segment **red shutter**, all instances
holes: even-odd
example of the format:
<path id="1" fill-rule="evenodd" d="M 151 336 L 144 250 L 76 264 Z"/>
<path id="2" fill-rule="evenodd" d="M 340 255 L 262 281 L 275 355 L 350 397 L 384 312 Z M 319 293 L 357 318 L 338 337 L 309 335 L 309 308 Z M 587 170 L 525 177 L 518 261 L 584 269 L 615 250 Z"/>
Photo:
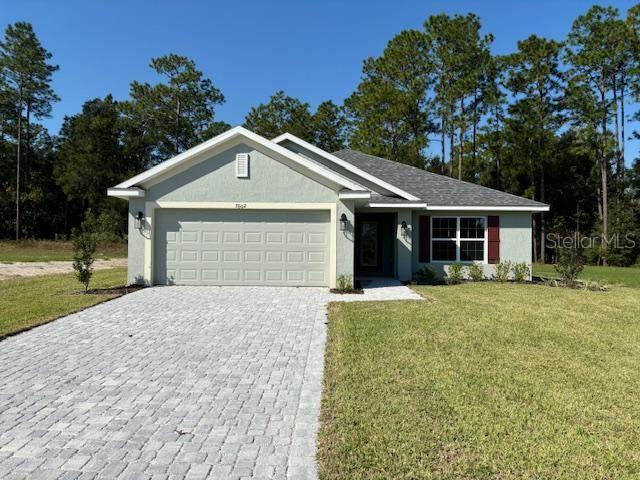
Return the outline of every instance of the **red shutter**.
<path id="1" fill-rule="evenodd" d="M 430 216 L 419 216 L 419 261 L 425 263 L 430 262 Z"/>
<path id="2" fill-rule="evenodd" d="M 500 260 L 500 216 L 488 216 L 488 263 L 493 264 L 497 264 Z"/>

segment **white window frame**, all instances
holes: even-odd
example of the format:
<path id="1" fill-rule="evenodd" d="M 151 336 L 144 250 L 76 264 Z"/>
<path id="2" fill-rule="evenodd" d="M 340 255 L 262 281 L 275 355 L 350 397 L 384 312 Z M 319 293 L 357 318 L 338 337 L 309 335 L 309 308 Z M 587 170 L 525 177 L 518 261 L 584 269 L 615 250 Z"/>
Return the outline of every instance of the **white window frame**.
<path id="1" fill-rule="evenodd" d="M 430 233 L 430 263 L 441 264 L 462 263 L 467 264 L 471 264 L 475 263 L 480 264 L 488 264 L 488 217 L 481 215 L 464 215 L 460 216 L 454 215 L 441 215 L 439 216 L 432 216 L 429 223 Z M 470 238 L 461 238 L 461 218 L 481 218 L 484 222 L 484 239 Z M 455 238 L 435 238 L 433 235 L 433 220 L 441 218 L 456 218 L 456 234 Z M 461 255 L 461 241 L 480 241 L 481 239 L 484 243 L 483 248 L 483 261 L 463 261 L 460 259 Z M 456 248 L 456 260 L 433 260 L 433 241 L 450 241 L 455 242 Z"/>

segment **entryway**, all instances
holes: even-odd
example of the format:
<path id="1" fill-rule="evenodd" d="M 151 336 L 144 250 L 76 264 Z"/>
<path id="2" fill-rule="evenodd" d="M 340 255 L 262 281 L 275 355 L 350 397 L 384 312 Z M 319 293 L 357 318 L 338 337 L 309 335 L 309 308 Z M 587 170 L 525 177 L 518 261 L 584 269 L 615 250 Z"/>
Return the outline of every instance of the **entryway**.
<path id="1" fill-rule="evenodd" d="M 355 278 L 366 277 L 394 277 L 395 241 L 395 213 L 356 213 L 355 218 Z"/>

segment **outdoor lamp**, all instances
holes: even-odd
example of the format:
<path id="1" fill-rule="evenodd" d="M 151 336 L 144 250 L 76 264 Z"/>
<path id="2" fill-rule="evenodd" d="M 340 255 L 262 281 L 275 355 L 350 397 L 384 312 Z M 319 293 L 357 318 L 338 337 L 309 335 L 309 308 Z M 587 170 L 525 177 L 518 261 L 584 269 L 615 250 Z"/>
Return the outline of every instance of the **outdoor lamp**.
<path id="1" fill-rule="evenodd" d="M 347 217 L 345 213 L 342 213 L 339 220 L 340 224 L 340 230 L 343 231 L 347 230 L 348 222 L 349 224 Z"/>
<path id="2" fill-rule="evenodd" d="M 138 211 L 137 215 L 135 218 L 135 228 L 137 229 L 141 229 L 143 224 L 144 213 L 142 211 Z"/>
<path id="3" fill-rule="evenodd" d="M 401 224 L 401 228 L 403 232 L 406 232 L 408 227 L 407 223 L 405 222 L 407 221 L 402 221 Z"/>

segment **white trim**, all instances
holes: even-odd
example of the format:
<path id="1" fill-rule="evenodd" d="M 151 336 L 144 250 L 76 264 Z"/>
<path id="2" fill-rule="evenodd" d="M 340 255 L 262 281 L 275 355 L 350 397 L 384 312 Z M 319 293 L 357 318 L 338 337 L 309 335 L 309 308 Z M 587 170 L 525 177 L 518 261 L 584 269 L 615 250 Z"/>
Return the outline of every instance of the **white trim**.
<path id="1" fill-rule="evenodd" d="M 329 244 L 330 248 L 329 265 L 329 288 L 335 288 L 337 273 L 337 205 L 333 203 L 311 203 L 255 202 L 244 203 L 238 202 L 191 202 L 169 201 L 157 201 L 155 202 L 146 202 L 145 208 L 146 222 L 149 227 L 150 234 L 144 239 L 144 273 L 146 281 L 152 286 L 154 281 L 153 253 L 155 234 L 155 230 L 153 226 L 153 220 L 156 209 L 197 209 L 228 210 L 232 209 L 243 210 L 328 210 L 330 214 L 329 226 L 330 232 Z"/>
<path id="2" fill-rule="evenodd" d="M 114 188 L 128 188 L 141 183 L 146 182 L 171 169 L 191 159 L 208 151 L 221 144 L 239 136 L 274 152 L 302 166 L 308 170 L 334 183 L 351 190 L 362 191 L 362 186 L 326 168 L 320 166 L 316 163 L 299 155 L 248 130 L 241 126 L 237 126 L 174 157 L 159 164 L 154 167 L 119 184 Z"/>
<path id="3" fill-rule="evenodd" d="M 374 208 L 402 208 L 423 209 L 427 209 L 427 203 L 370 203 L 366 206 Z"/>
<path id="4" fill-rule="evenodd" d="M 368 181 L 402 197 L 408 200 L 416 201 L 421 199 L 413 195 L 366 172 L 360 169 L 352 164 L 337 157 L 289 133 L 284 133 L 271 141 L 278 144 L 285 140 L 288 140 L 299 145 L 312 152 L 334 163 Z"/>
<path id="5" fill-rule="evenodd" d="M 428 205 L 425 210 L 457 211 L 514 211 L 535 212 L 550 211 L 550 205 L 538 206 L 440 206 Z"/>
<path id="6" fill-rule="evenodd" d="M 370 199 L 371 197 L 371 192 L 359 192 L 341 191 L 338 195 L 339 200 L 340 199 Z"/>
<path id="7" fill-rule="evenodd" d="M 123 198 L 137 198 L 144 197 L 146 192 L 142 189 L 135 187 L 131 188 L 107 188 L 107 195 L 112 197 Z"/>
<path id="8" fill-rule="evenodd" d="M 429 220 L 429 234 L 430 240 L 429 250 L 430 252 L 429 263 L 438 264 L 449 264 L 454 263 L 471 264 L 475 263 L 484 265 L 488 265 L 488 217 L 481 215 L 462 215 L 458 216 L 452 215 L 440 215 L 436 216 L 431 216 Z M 482 218 L 484 221 L 484 236 L 482 239 L 472 238 L 462 238 L 460 233 L 461 229 L 461 218 Z M 456 238 L 435 238 L 433 235 L 433 219 L 452 218 L 456 219 Z M 456 248 L 456 260 L 433 260 L 433 241 L 451 241 L 455 242 Z M 479 241 L 483 241 L 483 261 L 471 260 L 461 260 L 461 241 Z"/>

